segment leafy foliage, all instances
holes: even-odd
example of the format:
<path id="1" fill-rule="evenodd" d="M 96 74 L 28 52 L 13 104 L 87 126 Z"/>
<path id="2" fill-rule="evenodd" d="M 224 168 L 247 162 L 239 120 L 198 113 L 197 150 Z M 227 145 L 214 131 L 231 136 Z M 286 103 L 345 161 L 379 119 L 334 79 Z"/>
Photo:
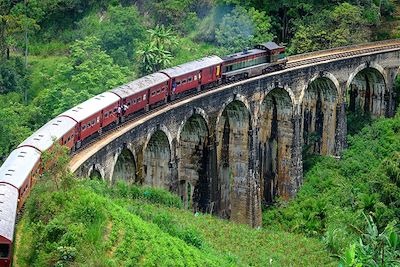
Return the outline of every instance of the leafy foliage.
<path id="1" fill-rule="evenodd" d="M 352 5 L 348 3 L 344 3 L 334 8 L 332 11 L 326 11 L 312 16 L 309 21 L 301 22 L 291 42 L 290 52 L 295 54 L 341 46 L 368 41 L 369 36 L 368 23 L 363 17 L 362 10 L 360 7 Z"/>
<path id="2" fill-rule="evenodd" d="M 379 233 L 377 228 L 371 216 L 365 216 L 367 222 L 367 226 L 358 243 L 351 244 L 341 259 L 341 266 L 400 266 L 400 242 L 398 225 L 391 223 L 387 225 L 383 232 Z"/>
<path id="3" fill-rule="evenodd" d="M 106 53 L 111 56 L 116 64 L 123 66 L 132 66 L 134 57 L 140 42 L 145 36 L 145 31 L 137 9 L 133 6 L 123 7 L 118 5 L 116 6 L 110 6 L 107 11 L 99 14 L 94 14 L 86 17 L 78 22 L 78 38 L 83 39 L 88 36 L 94 36 L 98 38 L 98 42 Z"/>
<path id="4" fill-rule="evenodd" d="M 23 63 L 21 58 L 17 57 L 9 60 L 0 61 L 0 94 L 3 94 L 11 92 L 19 92 L 21 93 L 25 91 L 29 85 L 28 76 L 29 74 Z"/>
<path id="5" fill-rule="evenodd" d="M 271 28 L 270 19 L 264 12 L 260 12 L 251 7 L 248 11 L 242 7 L 237 6 L 234 10 L 224 16 L 219 26 L 216 30 L 216 39 L 219 45 L 224 47 L 233 52 L 249 47 L 253 44 L 272 40 L 273 36 L 269 32 Z"/>
<path id="6" fill-rule="evenodd" d="M 48 77 L 51 81 L 48 85 L 33 102 L 33 104 L 39 106 L 43 112 L 45 118 L 48 119 L 59 114 L 69 108 L 84 101 L 91 96 L 98 94 L 121 84 L 126 81 L 128 70 L 113 63 L 112 58 L 102 51 L 99 44 L 99 40 L 95 37 L 89 37 L 81 41 L 77 40 L 71 47 L 71 53 L 68 62 L 59 64 L 55 72 L 52 77 Z"/>
<path id="7" fill-rule="evenodd" d="M 139 68 L 142 75 L 153 73 L 159 70 L 170 66 L 171 64 L 172 56 L 170 50 L 177 44 L 171 30 L 166 28 L 158 25 L 153 29 L 147 31 L 149 34 L 149 43 L 143 44 L 141 49 L 137 51 L 137 55 L 139 59 L 140 64 Z"/>
<path id="8" fill-rule="evenodd" d="M 400 214 L 400 204 L 398 196 L 400 195 L 400 185 L 398 181 L 399 167 L 398 151 L 400 151 L 400 117 L 390 119 L 382 119 L 365 128 L 357 135 L 348 137 L 350 146 L 340 161 L 328 157 L 319 159 L 315 164 L 305 175 L 305 182 L 295 199 L 289 203 L 283 203 L 277 208 L 273 208 L 264 212 L 264 224 L 312 236 L 323 237 L 327 246 L 333 253 L 340 254 L 351 244 L 358 240 L 360 232 L 366 226 L 363 213 L 371 216 L 376 223 L 378 231 L 382 231 L 395 218 Z"/>

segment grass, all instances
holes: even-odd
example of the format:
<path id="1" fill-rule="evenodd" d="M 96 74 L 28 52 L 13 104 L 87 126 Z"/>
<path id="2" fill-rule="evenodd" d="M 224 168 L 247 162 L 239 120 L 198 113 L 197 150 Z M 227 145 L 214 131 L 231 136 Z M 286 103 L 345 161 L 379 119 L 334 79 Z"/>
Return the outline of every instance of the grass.
<path id="1" fill-rule="evenodd" d="M 101 182 L 95 181 L 77 181 L 71 190 L 65 191 L 50 190 L 46 183 L 41 182 L 35 189 L 27 204 L 25 213 L 17 228 L 17 239 L 25 242 L 17 242 L 15 257 L 18 266 L 155 266 L 337 266 L 337 262 L 325 251 L 322 243 L 318 240 L 278 230 L 253 229 L 245 225 L 239 225 L 207 215 L 195 214 L 183 209 L 179 198 L 163 190 L 131 186 L 121 183 L 111 189 Z"/>

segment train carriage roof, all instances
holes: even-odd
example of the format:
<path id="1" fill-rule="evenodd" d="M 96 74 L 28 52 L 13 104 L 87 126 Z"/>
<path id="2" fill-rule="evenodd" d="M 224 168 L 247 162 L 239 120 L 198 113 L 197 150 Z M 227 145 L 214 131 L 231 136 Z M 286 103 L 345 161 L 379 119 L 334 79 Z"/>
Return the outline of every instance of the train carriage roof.
<path id="1" fill-rule="evenodd" d="M 169 80 L 169 77 L 162 73 L 155 73 L 140 78 L 136 80 L 118 87 L 109 91 L 113 92 L 123 98 L 125 98 L 138 93 L 145 90 L 165 82 Z"/>
<path id="2" fill-rule="evenodd" d="M 274 50 L 283 48 L 284 47 L 280 46 L 274 42 L 268 42 L 260 44 L 258 46 L 264 47 L 268 50 Z"/>
<path id="3" fill-rule="evenodd" d="M 56 117 L 47 123 L 29 137 L 22 143 L 18 147 L 26 146 L 30 146 L 34 147 L 38 149 L 42 152 L 50 148 L 54 142 L 58 140 L 76 126 L 76 122 L 72 119 L 67 117 Z"/>
<path id="4" fill-rule="evenodd" d="M 12 152 L 0 168 L 0 182 L 5 182 L 10 184 L 20 189 L 22 185 L 26 179 L 29 175 L 35 165 L 40 159 L 40 154 L 35 148 L 29 147 L 19 147 Z"/>
<path id="5" fill-rule="evenodd" d="M 267 53 L 266 52 L 265 50 L 258 49 L 254 48 L 256 49 L 251 49 L 244 52 L 235 53 L 227 56 L 223 57 L 224 62 L 228 62 L 234 60 L 243 58 L 263 53 Z"/>
<path id="6" fill-rule="evenodd" d="M 170 68 L 163 70 L 159 71 L 166 74 L 170 77 L 173 78 L 181 76 L 190 73 L 206 68 L 216 65 L 221 64 L 223 61 L 220 57 L 216 56 L 209 56 L 198 60 L 186 63 Z"/>
<path id="7" fill-rule="evenodd" d="M 18 190 L 8 184 L 0 183 L 0 236 L 6 239 L 12 243 L 15 227 L 15 223 L 17 210 L 18 196 Z"/>
<path id="8" fill-rule="evenodd" d="M 81 122 L 86 119 L 99 112 L 105 108 L 115 103 L 121 99 L 115 93 L 108 92 L 104 92 L 104 93 L 97 95 L 82 103 L 59 115 L 60 116 L 64 116 L 72 118 L 78 122 Z"/>

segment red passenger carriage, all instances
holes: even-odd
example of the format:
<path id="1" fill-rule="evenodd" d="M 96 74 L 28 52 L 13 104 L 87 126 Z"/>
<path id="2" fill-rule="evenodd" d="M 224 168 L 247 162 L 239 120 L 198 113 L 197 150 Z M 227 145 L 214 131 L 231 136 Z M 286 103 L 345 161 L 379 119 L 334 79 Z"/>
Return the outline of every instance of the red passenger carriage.
<path id="1" fill-rule="evenodd" d="M 210 56 L 204 58 L 167 69 L 160 71 L 168 76 L 171 80 L 170 88 L 172 99 L 177 95 L 184 95 L 191 91 L 195 89 L 199 90 L 209 85 L 217 84 L 221 75 L 221 66 L 223 61 L 220 57 L 216 56 Z"/>
<path id="2" fill-rule="evenodd" d="M 107 129 L 114 123 L 118 123 L 120 115 L 118 112 L 120 105 L 120 97 L 113 93 L 109 92 L 105 92 L 92 98 L 73 108 L 61 114 L 59 117 L 68 117 L 72 119 L 76 122 L 76 134 L 75 138 L 76 148 L 80 147 L 82 142 L 87 141 L 96 134 L 101 132 L 103 129 Z"/>
<path id="3" fill-rule="evenodd" d="M 169 94 L 169 77 L 164 74 L 160 73 L 156 73 L 154 74 L 148 75 L 139 79 L 111 90 L 114 93 L 122 99 L 121 105 L 126 107 L 126 110 L 124 110 L 124 117 L 128 117 L 131 115 L 140 111 L 148 110 L 149 106 L 154 106 L 158 104 L 167 102 Z"/>

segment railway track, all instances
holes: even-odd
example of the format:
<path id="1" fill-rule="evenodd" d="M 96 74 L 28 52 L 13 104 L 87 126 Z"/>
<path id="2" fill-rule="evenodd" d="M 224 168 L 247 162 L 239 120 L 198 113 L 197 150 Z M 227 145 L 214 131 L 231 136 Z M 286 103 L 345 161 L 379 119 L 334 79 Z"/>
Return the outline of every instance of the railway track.
<path id="1" fill-rule="evenodd" d="M 288 57 L 288 61 L 285 69 L 280 71 L 287 71 L 291 69 L 312 64 L 321 63 L 326 61 L 349 58 L 349 57 L 393 49 L 400 49 L 400 40 L 392 40 L 389 42 L 379 42 L 368 45 L 363 45 L 339 48 L 329 50 L 320 52 L 314 52 L 306 54 L 293 56 Z M 72 154 L 72 158 L 70 165 L 72 171 L 76 171 L 76 170 L 84 160 L 82 162 L 82 152 L 97 143 L 100 149 L 105 146 L 100 142 L 104 139 L 109 139 L 111 136 L 119 131 L 124 131 L 119 136 L 133 128 L 141 121 L 149 116 L 154 117 L 163 110 L 169 110 L 172 106 L 176 106 L 183 102 L 186 102 L 190 99 L 211 91 L 215 91 L 224 87 L 242 83 L 247 80 L 242 80 L 221 85 L 194 93 L 153 109 L 152 110 L 131 118 L 120 124 L 116 127 L 105 132 L 100 135 L 100 139 L 97 138 L 83 145 L 76 151 Z M 254 79 L 258 77 L 271 75 L 271 73 L 267 73 L 250 79 Z M 346 50 L 347 48 L 351 50 Z"/>
<path id="2" fill-rule="evenodd" d="M 315 55 L 311 53 L 305 55 L 311 55 L 308 57 L 304 57 L 300 58 L 297 56 L 288 57 L 288 62 L 285 69 L 288 69 L 300 66 L 312 64 L 326 61 L 350 57 L 365 54 L 399 48 L 400 50 L 400 41 L 393 44 L 382 45 L 380 46 L 364 47 L 356 49 L 353 49 L 349 51 L 341 50 L 329 53 L 322 53 L 319 55 L 317 54 Z"/>

